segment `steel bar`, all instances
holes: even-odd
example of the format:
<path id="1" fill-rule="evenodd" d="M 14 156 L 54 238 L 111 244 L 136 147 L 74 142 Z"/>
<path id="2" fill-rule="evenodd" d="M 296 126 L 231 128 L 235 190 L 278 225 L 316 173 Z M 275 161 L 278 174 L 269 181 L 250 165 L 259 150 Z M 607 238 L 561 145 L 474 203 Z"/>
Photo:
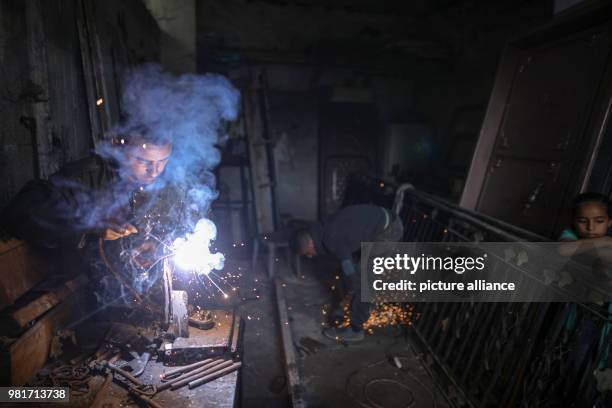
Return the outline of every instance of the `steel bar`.
<path id="1" fill-rule="evenodd" d="M 194 374 L 188 376 L 176 382 L 171 385 L 171 389 L 174 390 L 183 386 L 194 380 L 206 375 L 214 373 L 233 364 L 233 360 L 227 360 L 215 366 Z"/>
<path id="2" fill-rule="evenodd" d="M 236 370 L 241 366 L 241 362 L 237 362 L 228 367 L 221 370 L 205 376 L 194 380 L 188 383 L 188 387 L 191 389 L 210 381 L 214 379 L 219 378 L 232 372 Z"/>
<path id="3" fill-rule="evenodd" d="M 162 381 L 166 381 L 169 377 L 173 377 L 178 374 L 182 374 L 200 367 L 214 360 L 209 358 L 192 364 L 162 373 L 161 376 Z"/>
<path id="4" fill-rule="evenodd" d="M 179 381 L 189 378 L 194 375 L 206 370 L 210 368 L 219 365 L 225 361 L 221 359 L 217 359 L 201 367 L 190 372 L 184 374 L 176 378 L 162 384 L 157 387 L 157 391 L 162 391 L 172 386 Z"/>

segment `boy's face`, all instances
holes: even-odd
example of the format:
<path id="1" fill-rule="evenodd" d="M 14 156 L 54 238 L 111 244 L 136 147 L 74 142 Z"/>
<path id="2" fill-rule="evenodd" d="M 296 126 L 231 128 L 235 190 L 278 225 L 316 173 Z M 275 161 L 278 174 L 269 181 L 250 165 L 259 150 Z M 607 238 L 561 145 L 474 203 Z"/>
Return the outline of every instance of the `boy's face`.
<path id="1" fill-rule="evenodd" d="M 612 221 L 608 215 L 605 204 L 597 202 L 585 202 L 578 206 L 574 219 L 574 223 L 575 229 L 578 234 L 579 238 L 599 238 L 607 235 L 608 229 L 612 225 Z"/>

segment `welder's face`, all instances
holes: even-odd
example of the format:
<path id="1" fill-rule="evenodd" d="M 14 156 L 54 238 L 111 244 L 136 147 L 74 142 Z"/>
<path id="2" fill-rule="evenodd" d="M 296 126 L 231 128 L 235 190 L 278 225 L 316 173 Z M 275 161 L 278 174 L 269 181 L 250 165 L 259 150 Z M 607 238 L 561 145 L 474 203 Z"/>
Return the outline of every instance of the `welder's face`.
<path id="1" fill-rule="evenodd" d="M 310 239 L 303 245 L 302 250 L 302 255 L 308 258 L 311 258 L 317 255 L 316 249 L 314 243 L 312 239 Z"/>
<path id="2" fill-rule="evenodd" d="M 128 173 L 128 177 L 134 182 L 144 185 L 148 185 L 152 183 L 163 173 L 172 153 L 172 144 L 157 145 L 148 143 L 144 141 L 135 141 L 132 146 L 128 146 L 127 161 L 126 165 Z"/>

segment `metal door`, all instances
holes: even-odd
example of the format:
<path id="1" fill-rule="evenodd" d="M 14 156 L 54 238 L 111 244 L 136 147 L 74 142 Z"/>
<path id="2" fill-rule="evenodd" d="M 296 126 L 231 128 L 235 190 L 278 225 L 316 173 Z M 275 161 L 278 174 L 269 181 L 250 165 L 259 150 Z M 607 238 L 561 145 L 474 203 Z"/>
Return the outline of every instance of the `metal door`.
<path id="1" fill-rule="evenodd" d="M 606 27 L 586 31 L 564 38 L 522 50 L 513 80 L 511 92 L 506 102 L 504 117 L 497 138 L 477 208 L 484 213 L 544 235 L 551 235 L 563 207 L 564 195 L 571 182 L 572 173 L 578 171 L 583 164 L 577 162 L 577 152 L 586 141 L 584 133 L 592 105 L 600 83 L 610 45 L 610 35 Z"/>

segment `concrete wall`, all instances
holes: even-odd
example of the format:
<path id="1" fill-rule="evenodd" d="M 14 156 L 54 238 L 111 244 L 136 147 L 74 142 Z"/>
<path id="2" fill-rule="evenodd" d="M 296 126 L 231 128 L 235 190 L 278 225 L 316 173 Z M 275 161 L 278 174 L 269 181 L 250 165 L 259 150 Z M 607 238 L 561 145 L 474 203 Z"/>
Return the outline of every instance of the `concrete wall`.
<path id="1" fill-rule="evenodd" d="M 143 0 L 146 6 L 154 17 L 158 24 L 162 32 L 161 41 L 161 64 L 165 69 L 176 73 L 191 72 L 195 72 L 196 68 L 196 0 L 180 0 L 176 1 L 158 0 Z"/>

